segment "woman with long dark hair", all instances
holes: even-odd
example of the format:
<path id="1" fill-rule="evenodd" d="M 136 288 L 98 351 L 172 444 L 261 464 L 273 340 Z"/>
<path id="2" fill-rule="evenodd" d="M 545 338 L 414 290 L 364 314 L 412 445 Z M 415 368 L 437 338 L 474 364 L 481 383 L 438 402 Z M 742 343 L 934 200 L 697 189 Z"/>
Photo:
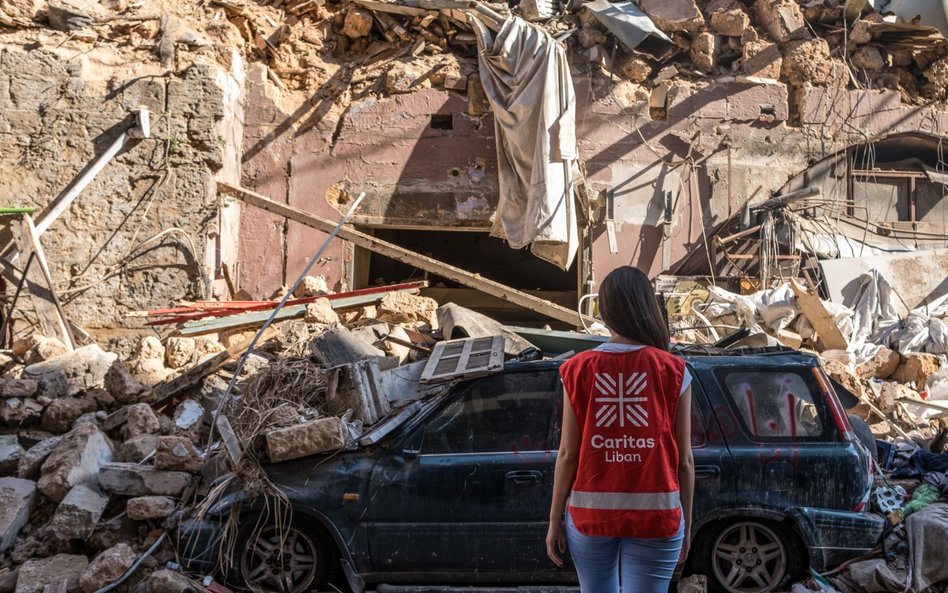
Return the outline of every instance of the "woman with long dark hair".
<path id="1" fill-rule="evenodd" d="M 690 441 L 691 379 L 683 360 L 669 352 L 669 334 L 647 275 L 636 268 L 625 266 L 612 271 L 602 282 L 598 298 L 600 314 L 614 337 L 600 347 L 575 356 L 561 366 L 560 372 L 569 406 L 564 404 L 561 439 L 556 465 L 547 544 L 548 556 L 560 567 L 567 543 L 578 575 L 582 593 L 618 593 L 621 575 L 622 593 L 665 593 L 677 563 L 686 559 L 690 537 L 694 468 Z"/>

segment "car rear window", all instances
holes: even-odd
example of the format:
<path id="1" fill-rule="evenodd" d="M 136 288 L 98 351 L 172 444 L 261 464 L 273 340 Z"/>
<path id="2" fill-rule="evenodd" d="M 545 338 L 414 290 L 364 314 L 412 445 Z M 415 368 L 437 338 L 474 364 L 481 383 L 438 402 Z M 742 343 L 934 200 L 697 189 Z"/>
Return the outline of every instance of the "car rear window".
<path id="1" fill-rule="evenodd" d="M 758 440 L 787 440 L 816 441 L 829 439 L 832 435 L 828 422 L 825 403 L 813 378 L 807 372 L 795 370 L 756 370 L 719 370 L 717 374 L 738 411 L 743 424 L 748 433 Z"/>

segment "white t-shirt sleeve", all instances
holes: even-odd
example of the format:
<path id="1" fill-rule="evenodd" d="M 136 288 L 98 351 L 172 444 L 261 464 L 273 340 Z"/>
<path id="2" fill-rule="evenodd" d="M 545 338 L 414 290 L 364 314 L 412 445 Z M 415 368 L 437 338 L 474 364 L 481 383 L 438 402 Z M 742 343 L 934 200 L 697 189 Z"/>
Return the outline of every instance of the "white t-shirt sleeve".
<path id="1" fill-rule="evenodd" d="M 689 371 L 687 367 L 685 367 L 683 376 L 682 383 L 679 395 L 683 394 L 690 386 L 692 381 L 692 376 Z"/>

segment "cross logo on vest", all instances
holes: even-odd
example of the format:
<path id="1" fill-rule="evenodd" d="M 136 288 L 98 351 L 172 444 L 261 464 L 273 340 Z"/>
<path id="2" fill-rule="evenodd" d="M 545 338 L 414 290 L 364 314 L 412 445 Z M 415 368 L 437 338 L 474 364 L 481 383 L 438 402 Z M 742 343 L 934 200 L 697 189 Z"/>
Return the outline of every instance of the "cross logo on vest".
<path id="1" fill-rule="evenodd" d="M 623 373 L 619 373 L 617 378 L 607 373 L 595 373 L 595 388 L 602 397 L 595 398 L 595 402 L 601 405 L 596 414 L 596 426 L 606 428 L 610 427 L 618 421 L 620 427 L 630 426 L 638 428 L 648 427 L 648 414 L 642 403 L 647 401 L 647 397 L 640 395 L 647 385 L 647 374 L 643 372 L 634 372 L 627 376 Z"/>

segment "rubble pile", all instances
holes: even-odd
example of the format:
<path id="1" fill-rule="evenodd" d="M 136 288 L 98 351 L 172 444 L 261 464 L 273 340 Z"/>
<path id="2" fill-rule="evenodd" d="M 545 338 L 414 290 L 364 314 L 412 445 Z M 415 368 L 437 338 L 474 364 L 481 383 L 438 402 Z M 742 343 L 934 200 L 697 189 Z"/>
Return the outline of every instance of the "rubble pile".
<path id="1" fill-rule="evenodd" d="M 119 578 L 150 547 L 159 543 L 130 580 L 128 591 L 183 591 L 189 581 L 185 575 L 163 568 L 176 558 L 162 534 L 174 528 L 197 500 L 214 501 L 208 494 L 215 479 L 226 474 L 246 492 L 266 489 L 263 464 L 356 447 L 368 428 L 392 413 L 387 401 L 373 400 L 369 384 L 391 369 L 419 377 L 439 333 L 437 317 L 449 308 L 458 319 L 458 309 L 409 292 L 380 292 L 376 304 L 332 309 L 329 290 L 320 290 L 319 301 L 306 307 L 306 317 L 281 322 L 263 334 L 263 340 L 240 364 L 221 342 L 211 337 L 142 337 L 133 355 L 124 359 L 93 344 L 69 351 L 51 346 L 50 340 L 37 335 L 2 353 L 0 388 L 0 579 L 3 591 L 37 591 L 65 580 L 67 590 L 91 593 Z M 445 388 L 444 384 L 425 387 L 427 396 Z M 245 353 L 242 340 L 233 355 Z M 303 284 L 326 284 L 312 277 Z M 182 589 L 162 589 L 169 581 Z M 233 341 L 236 334 L 222 335 L 225 342 Z"/>

